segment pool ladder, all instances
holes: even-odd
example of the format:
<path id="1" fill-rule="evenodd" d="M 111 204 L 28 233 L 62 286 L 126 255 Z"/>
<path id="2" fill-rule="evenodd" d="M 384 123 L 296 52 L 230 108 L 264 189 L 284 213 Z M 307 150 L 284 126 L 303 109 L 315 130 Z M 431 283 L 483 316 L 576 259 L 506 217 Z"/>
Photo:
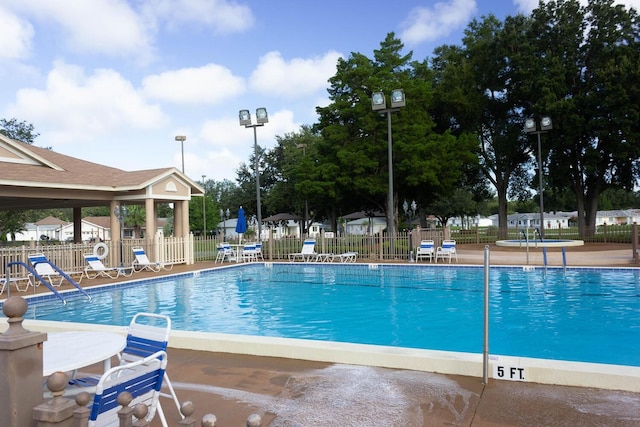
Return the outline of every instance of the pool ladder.
<path id="1" fill-rule="evenodd" d="M 548 265 L 547 253 L 546 246 L 542 246 L 543 258 L 543 264 L 545 271 Z M 524 237 L 527 249 L 527 265 L 528 263 L 528 257 L 529 239 L 527 234 L 524 229 L 520 229 L 521 233 Z M 561 247 L 562 252 L 563 268 L 566 273 L 566 268 L 567 264 L 566 259 L 566 251 L 565 247 Z M 537 233 L 539 239 L 542 244 L 543 238 L 540 232 L 539 228 L 534 228 L 534 242 Z"/>

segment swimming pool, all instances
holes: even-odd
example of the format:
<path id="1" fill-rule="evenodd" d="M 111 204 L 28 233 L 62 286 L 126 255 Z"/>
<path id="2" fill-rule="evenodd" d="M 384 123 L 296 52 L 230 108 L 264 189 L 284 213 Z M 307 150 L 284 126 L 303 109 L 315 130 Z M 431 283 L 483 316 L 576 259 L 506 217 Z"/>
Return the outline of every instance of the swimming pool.
<path id="1" fill-rule="evenodd" d="M 483 342 L 483 268 L 467 266 L 325 265 L 283 263 L 264 266 L 257 264 L 179 275 L 91 290 L 92 302 L 82 296 L 68 297 L 67 307 L 52 299 L 31 302 L 25 318 L 126 326 L 134 314 L 142 310 L 171 315 L 174 330 L 203 331 L 233 334 L 296 338 L 475 353 L 481 353 Z M 640 272 L 636 269 L 535 269 L 527 271 L 521 267 L 492 267 L 490 275 L 490 353 L 535 358 L 640 366 Z"/>

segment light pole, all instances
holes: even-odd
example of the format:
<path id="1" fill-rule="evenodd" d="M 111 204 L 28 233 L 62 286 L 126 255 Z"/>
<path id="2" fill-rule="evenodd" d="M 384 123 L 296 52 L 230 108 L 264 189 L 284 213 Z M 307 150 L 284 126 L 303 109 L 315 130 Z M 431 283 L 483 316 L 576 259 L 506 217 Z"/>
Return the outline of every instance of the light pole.
<path id="1" fill-rule="evenodd" d="M 206 218 L 206 202 L 205 204 L 206 196 L 206 186 L 205 181 L 206 175 L 202 175 L 202 184 L 205 191 L 204 191 L 202 208 L 203 210 L 203 232 L 205 236 L 207 235 Z"/>
<path id="2" fill-rule="evenodd" d="M 184 163 L 184 141 L 186 140 L 186 136 L 182 135 L 177 135 L 179 136 L 175 136 L 175 140 L 181 143 L 181 150 L 182 168 L 182 172 L 184 175 L 185 170 Z"/>
<path id="3" fill-rule="evenodd" d="M 305 197 L 305 202 L 304 223 L 303 232 L 306 236 L 306 234 L 308 223 L 308 200 L 306 196 Z M 307 144 L 305 143 L 301 143 L 296 145 L 297 148 L 302 148 L 303 150 L 303 157 L 306 157 L 306 150 Z"/>
<path id="4" fill-rule="evenodd" d="M 391 113 L 396 112 L 406 105 L 405 95 L 403 89 L 396 89 L 391 92 L 391 108 L 386 108 L 386 98 L 383 92 L 374 92 L 372 95 L 372 110 L 387 114 L 388 142 L 388 172 L 389 176 L 388 200 L 388 229 L 390 240 L 390 257 L 395 257 L 395 230 L 394 209 L 393 186 L 393 171 L 392 148 L 392 138 Z"/>
<path id="5" fill-rule="evenodd" d="M 406 214 L 409 218 L 409 224 L 408 229 L 409 237 L 409 241 L 410 261 L 413 262 L 413 253 L 412 232 L 412 225 L 413 217 L 417 209 L 417 205 L 414 199 L 409 206 L 408 201 L 407 203 L 406 199 L 403 204 L 403 208 Z"/>
<path id="6" fill-rule="evenodd" d="M 120 268 L 124 268 L 123 255 L 123 247 L 124 229 L 124 225 L 126 214 L 126 207 L 123 205 L 118 205 L 114 210 L 114 214 L 119 221 L 120 225 Z"/>
<path id="7" fill-rule="evenodd" d="M 251 124 L 251 116 L 249 110 L 239 110 L 239 121 L 241 126 L 245 126 L 245 128 L 253 128 L 254 134 L 254 169 L 256 184 L 257 214 L 258 228 L 258 241 L 261 241 L 261 224 L 262 218 L 261 211 L 260 188 L 258 164 L 257 136 L 257 132 L 256 128 L 263 125 L 268 122 L 268 116 L 266 108 L 256 108 L 256 114 L 257 124 Z"/>
<path id="8" fill-rule="evenodd" d="M 540 121 L 538 130 L 538 122 L 533 118 L 527 118 L 525 121 L 525 132 L 528 134 L 537 134 L 538 152 L 538 162 L 539 184 L 540 222 L 539 234 L 541 238 L 544 238 L 544 214 L 543 191 L 543 175 L 541 151 L 541 134 L 546 132 L 552 129 L 552 122 L 551 118 L 547 116 L 543 116 Z"/>
<path id="9" fill-rule="evenodd" d="M 227 221 L 230 217 L 230 210 L 228 209 L 227 208 L 226 212 L 222 209 L 220 209 L 220 217 L 223 223 L 223 241 L 226 241 L 226 219 Z"/>

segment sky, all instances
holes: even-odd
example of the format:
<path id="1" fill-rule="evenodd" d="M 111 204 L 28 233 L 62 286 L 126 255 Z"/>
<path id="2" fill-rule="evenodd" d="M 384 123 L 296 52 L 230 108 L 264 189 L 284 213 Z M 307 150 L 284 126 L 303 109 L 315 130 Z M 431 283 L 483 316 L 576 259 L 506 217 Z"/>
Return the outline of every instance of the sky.
<path id="1" fill-rule="evenodd" d="M 464 30 L 472 19 L 493 14 L 500 19 L 517 13 L 530 14 L 538 0 L 339 0 L 268 0 L 1 0 L 0 5 L 0 118 L 29 122 L 39 134 L 34 144 L 77 158 L 125 170 L 135 170 L 174 167 L 181 171 L 183 146 L 185 174 L 194 180 L 234 180 L 241 163 L 248 163 L 254 149 L 254 130 L 239 125 L 238 110 L 249 109 L 255 124 L 255 109 L 265 107 L 270 121 L 257 129 L 257 145 L 268 150 L 276 145 L 275 137 L 298 131 L 301 126 L 317 122 L 316 107 L 328 105 L 328 79 L 335 75 L 337 59 L 358 52 L 370 58 L 389 32 L 394 32 L 418 61 L 432 57 L 433 49 L 444 44 L 460 44 Z M 623 4 L 640 10 L 640 0 L 616 0 Z M 177 135 L 187 136 L 183 143 L 175 141 Z"/>

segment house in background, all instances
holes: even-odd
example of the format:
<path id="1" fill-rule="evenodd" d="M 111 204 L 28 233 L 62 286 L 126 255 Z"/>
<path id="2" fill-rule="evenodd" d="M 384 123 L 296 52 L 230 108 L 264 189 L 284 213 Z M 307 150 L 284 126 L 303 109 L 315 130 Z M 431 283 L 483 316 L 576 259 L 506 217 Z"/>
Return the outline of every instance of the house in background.
<path id="1" fill-rule="evenodd" d="M 362 218 L 349 221 L 345 223 L 345 234 L 350 235 L 374 235 L 382 233 L 387 227 L 386 217 L 370 217 L 368 218 Z"/>
<path id="2" fill-rule="evenodd" d="M 629 209 L 625 210 L 608 210 L 598 211 L 596 217 L 596 226 L 609 225 L 629 225 L 634 223 L 640 223 L 640 209 Z"/>
<path id="3" fill-rule="evenodd" d="M 536 228 L 540 228 L 540 213 L 517 213 L 507 216 L 507 228 L 514 228 L 523 229 L 530 228 L 534 229 Z M 552 229 L 565 228 L 569 227 L 569 221 L 575 215 L 571 213 L 545 213 L 544 216 L 545 229 Z M 495 221 L 498 221 L 497 216 Z"/>
<path id="4" fill-rule="evenodd" d="M 82 241 L 100 241 L 111 240 L 111 232 L 109 227 L 110 217 L 86 217 L 81 220 L 81 225 Z M 73 223 L 67 223 L 61 227 L 60 240 L 67 241 L 72 241 L 74 237 L 74 230 Z M 125 238 L 127 230 L 125 226 Z"/>
<path id="5" fill-rule="evenodd" d="M 15 234 L 15 241 L 27 241 L 49 240 L 72 241 L 74 237 L 74 226 L 72 222 L 67 222 L 51 216 L 35 223 L 29 223 L 25 224 L 25 231 Z M 112 240 L 110 225 L 110 217 L 92 216 L 81 219 L 82 242 L 105 241 Z M 157 224 L 157 232 L 164 235 L 163 230 L 168 221 L 164 218 L 158 218 L 156 222 Z M 123 238 L 133 238 L 134 231 L 132 227 L 125 225 L 123 232 Z M 146 231 L 143 225 L 142 230 L 143 235 Z M 6 239 L 11 240 L 11 236 L 9 234 Z"/>
<path id="6" fill-rule="evenodd" d="M 49 216 L 35 223 L 25 223 L 23 232 L 15 233 L 15 241 L 27 241 L 50 240 L 60 240 L 60 228 L 66 224 L 66 222 L 55 217 Z M 13 240 L 11 234 L 7 234 L 7 240 Z"/>

